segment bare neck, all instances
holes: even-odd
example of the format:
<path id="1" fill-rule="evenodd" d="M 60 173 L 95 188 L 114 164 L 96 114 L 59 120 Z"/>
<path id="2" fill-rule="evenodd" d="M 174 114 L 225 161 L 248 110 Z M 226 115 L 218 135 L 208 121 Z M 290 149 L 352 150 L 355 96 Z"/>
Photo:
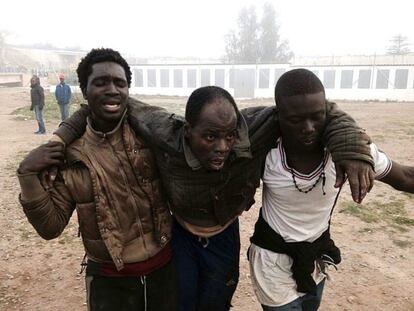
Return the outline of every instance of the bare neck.
<path id="1" fill-rule="evenodd" d="M 324 156 L 324 148 L 320 145 L 315 146 L 315 148 L 295 148 L 295 146 L 290 146 L 283 141 L 283 146 L 285 150 L 288 166 L 303 174 L 309 174 L 315 170 L 320 164 L 323 160 Z"/>

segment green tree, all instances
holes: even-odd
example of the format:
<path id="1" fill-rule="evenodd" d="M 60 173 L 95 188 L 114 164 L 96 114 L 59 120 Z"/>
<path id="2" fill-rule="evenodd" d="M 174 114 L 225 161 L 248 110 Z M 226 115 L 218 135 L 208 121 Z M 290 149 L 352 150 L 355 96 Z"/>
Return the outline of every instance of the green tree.
<path id="1" fill-rule="evenodd" d="M 396 34 L 398 35 L 393 36 L 391 40 L 390 39 L 390 44 L 388 48 L 387 49 L 387 54 L 394 55 L 404 55 L 410 53 L 411 51 L 409 47 L 410 45 L 407 37 L 400 34 Z"/>
<path id="2" fill-rule="evenodd" d="M 0 66 L 4 66 L 5 64 L 5 57 L 6 41 L 6 37 L 8 33 L 8 32 L 4 30 L 0 30 Z"/>
<path id="3" fill-rule="evenodd" d="M 262 63 L 281 62 L 288 62 L 293 56 L 293 52 L 290 51 L 288 41 L 286 40 L 282 40 L 279 33 L 280 27 L 277 21 L 277 15 L 275 10 L 273 6 L 269 3 L 265 3 L 263 7 L 263 14 L 260 25 L 259 47 L 261 48 L 260 53 L 260 57 L 259 61 Z"/>
<path id="4" fill-rule="evenodd" d="M 247 8 L 243 8 L 240 12 L 237 21 L 237 30 L 231 30 L 225 37 L 225 50 L 226 54 L 225 59 L 230 62 L 235 63 L 253 63 L 286 62 L 293 57 L 293 53 L 291 52 L 287 41 L 280 38 L 279 29 L 280 27 L 277 21 L 276 11 L 271 4 L 266 3 L 263 8 L 263 14 L 260 23 L 257 20 L 256 10 L 254 6 Z"/>
<path id="5" fill-rule="evenodd" d="M 248 63 L 257 61 L 259 54 L 258 38 L 259 34 L 259 26 L 254 5 L 248 8 L 244 8 L 240 11 L 237 22 L 238 31 L 231 30 L 225 37 L 226 43 L 226 47 L 225 47 L 227 58 L 230 61 L 240 63 Z"/>

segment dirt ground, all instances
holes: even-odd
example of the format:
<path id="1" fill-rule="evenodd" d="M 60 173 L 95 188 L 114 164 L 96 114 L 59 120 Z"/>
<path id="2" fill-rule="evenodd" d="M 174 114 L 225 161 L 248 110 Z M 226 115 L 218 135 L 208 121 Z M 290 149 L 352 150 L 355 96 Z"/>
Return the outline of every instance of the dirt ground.
<path id="1" fill-rule="evenodd" d="M 0 88 L 0 120 L 1 124 L 0 139 L 0 178 L 1 196 L 0 219 L 0 310 L 53 311 L 57 310 L 68 311 L 86 310 L 83 275 L 79 275 L 80 265 L 84 252 L 77 234 L 76 217 L 72 217 L 70 224 L 61 237 L 51 241 L 42 240 L 27 221 L 18 202 L 19 188 L 15 172 L 19 162 L 29 150 L 48 140 L 59 121 L 46 122 L 47 136 L 32 135 L 37 128 L 34 120 L 16 120 L 11 112 L 18 108 L 29 104 L 29 90 L 24 88 Z M 343 261 L 339 266 L 339 270 L 331 273 L 332 280 L 327 283 L 320 310 L 414 310 L 414 239 L 414 196 L 400 193 L 378 182 L 364 203 L 362 210 L 355 209 L 351 202 L 348 188 L 342 193 L 340 203 L 335 210 L 332 223 L 332 236 L 342 251 Z M 414 164 L 414 103 L 341 103 L 340 107 L 351 114 L 389 156 L 400 163 Z M 249 272 L 245 254 L 260 205 L 260 191 L 257 192 L 257 205 L 241 217 L 241 231 L 242 245 L 240 282 L 233 301 L 234 311 L 252 311 L 261 310 L 250 285 Z M 168 109 L 183 113 L 184 98 L 158 98 L 144 97 L 148 103 L 163 103 Z M 247 102 L 241 102 L 239 106 L 271 104 L 271 101 L 258 100 Z"/>

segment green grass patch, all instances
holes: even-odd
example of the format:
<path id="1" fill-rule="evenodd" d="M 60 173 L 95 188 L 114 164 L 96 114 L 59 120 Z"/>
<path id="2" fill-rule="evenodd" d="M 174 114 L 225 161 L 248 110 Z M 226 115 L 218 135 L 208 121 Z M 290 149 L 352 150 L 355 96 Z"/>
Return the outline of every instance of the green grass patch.
<path id="1" fill-rule="evenodd" d="M 386 140 L 384 135 L 372 135 L 372 138 L 373 142 L 377 143 L 380 142 L 385 142 L 385 140 Z"/>
<path id="2" fill-rule="evenodd" d="M 393 240 L 393 243 L 397 246 L 401 248 L 407 248 L 411 247 L 413 243 L 409 241 L 401 240 Z"/>
<path id="3" fill-rule="evenodd" d="M 413 128 L 409 128 L 411 129 L 408 129 L 405 131 L 407 135 L 412 136 L 414 136 L 414 129 Z"/>
<path id="4" fill-rule="evenodd" d="M 414 226 L 414 219 L 409 217 L 405 208 L 405 200 L 395 198 L 395 196 L 391 196 L 388 202 L 373 201 L 366 204 L 359 205 L 351 201 L 341 202 L 340 207 L 340 211 L 358 218 L 367 223 L 385 222 L 389 226 L 401 232 L 406 232 L 408 227 Z"/>
<path id="5" fill-rule="evenodd" d="M 395 229 L 398 233 L 406 233 L 410 230 L 409 229 L 407 226 L 401 225 L 395 223 L 391 223 L 389 226 L 389 228 Z M 387 229 L 386 227 L 385 229 Z"/>
<path id="6" fill-rule="evenodd" d="M 55 120 L 60 120 L 60 112 L 59 107 L 57 103 L 53 94 L 49 92 L 45 92 L 45 106 L 43 110 L 43 116 L 46 121 Z M 34 120 L 35 116 L 34 111 L 30 111 L 30 105 L 22 107 L 15 110 L 10 114 L 16 115 L 15 120 L 25 121 L 26 120 Z M 70 114 L 76 111 L 84 101 L 80 94 L 73 94 L 71 102 L 70 110 Z"/>
<path id="7" fill-rule="evenodd" d="M 399 225 L 412 226 L 414 226 L 414 219 L 411 219 L 407 217 L 401 216 L 395 216 L 397 217 L 393 217 L 393 222 Z"/>
<path id="8" fill-rule="evenodd" d="M 375 230 L 374 228 L 367 227 L 363 228 L 357 231 L 360 233 L 371 233 L 375 231 Z"/>
<path id="9" fill-rule="evenodd" d="M 400 192 L 403 194 L 407 196 L 408 198 L 413 199 L 414 199 L 414 194 L 406 192 Z"/>
<path id="10" fill-rule="evenodd" d="M 25 241 L 29 240 L 33 237 L 33 233 L 34 231 L 29 228 L 25 227 L 21 227 L 17 229 L 20 231 L 20 235 L 21 239 Z"/>
<path id="11" fill-rule="evenodd" d="M 351 201 L 352 202 L 343 202 L 340 204 L 341 212 L 354 216 L 358 218 L 367 223 L 369 223 L 378 222 L 379 220 L 378 216 L 374 213 L 364 207 L 364 205 L 359 205 Z"/>

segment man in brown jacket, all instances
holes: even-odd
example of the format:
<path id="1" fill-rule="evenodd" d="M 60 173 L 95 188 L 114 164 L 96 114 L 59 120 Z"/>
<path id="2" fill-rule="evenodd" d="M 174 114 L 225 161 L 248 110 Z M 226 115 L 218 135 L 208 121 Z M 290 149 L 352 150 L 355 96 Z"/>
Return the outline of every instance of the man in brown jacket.
<path id="1" fill-rule="evenodd" d="M 65 154 L 61 143 L 50 142 L 35 149 L 20 163 L 18 173 L 21 189 L 20 201 L 29 220 L 39 234 L 46 239 L 54 239 L 62 233 L 75 209 L 78 215 L 80 230 L 87 257 L 86 280 L 89 310 L 176 310 L 175 272 L 171 263 L 171 218 L 161 186 L 153 155 L 145 140 L 137 136 L 128 123 L 127 102 L 131 80 L 131 70 L 119 53 L 110 49 L 94 49 L 83 58 L 78 67 L 77 72 L 83 96 L 88 102 L 91 112 L 85 133 L 66 148 Z M 64 156 L 67 165 L 60 173 L 51 188 L 42 185 L 38 175 L 44 168 L 60 163 Z"/>

